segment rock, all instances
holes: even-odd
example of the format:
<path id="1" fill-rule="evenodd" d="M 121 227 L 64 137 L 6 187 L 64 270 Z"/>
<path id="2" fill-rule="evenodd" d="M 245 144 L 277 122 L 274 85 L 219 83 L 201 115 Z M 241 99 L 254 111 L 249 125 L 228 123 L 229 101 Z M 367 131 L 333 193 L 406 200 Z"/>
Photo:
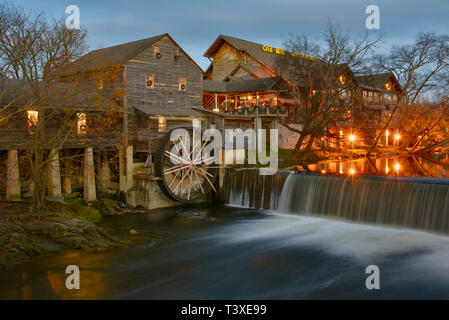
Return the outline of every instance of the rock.
<path id="1" fill-rule="evenodd" d="M 119 205 L 121 208 L 126 208 L 127 207 L 125 203 L 121 201 L 120 200 Z"/>
<path id="2" fill-rule="evenodd" d="M 137 230 L 132 229 L 131 228 L 130 233 L 131 235 L 135 235 L 139 233 L 136 231 Z"/>

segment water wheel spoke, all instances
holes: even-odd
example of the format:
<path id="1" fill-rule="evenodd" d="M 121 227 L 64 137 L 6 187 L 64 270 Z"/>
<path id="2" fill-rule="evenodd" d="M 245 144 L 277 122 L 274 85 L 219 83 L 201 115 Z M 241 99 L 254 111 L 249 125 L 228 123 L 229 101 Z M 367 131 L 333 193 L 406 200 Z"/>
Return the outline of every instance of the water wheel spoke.
<path id="1" fill-rule="evenodd" d="M 202 194 L 205 194 L 205 192 L 202 186 L 202 184 L 198 175 L 197 170 L 194 171 L 194 172 L 198 182 L 198 184 L 201 190 Z"/>
<path id="2" fill-rule="evenodd" d="M 217 192 L 214 186 L 213 185 L 213 184 L 209 179 L 207 176 L 207 174 L 211 175 L 206 171 L 205 171 L 201 168 L 197 168 L 203 173 L 204 173 L 203 177 L 204 176 L 206 180 L 212 188 L 216 194 Z"/>
<path id="3" fill-rule="evenodd" d="M 204 141 L 200 139 L 193 141 L 193 134 L 192 130 L 187 130 L 187 133 L 181 135 L 174 141 L 169 140 L 170 134 L 167 134 L 165 143 L 160 150 L 160 164 L 157 168 L 157 173 L 161 176 L 160 185 L 166 192 L 168 196 L 178 201 L 191 202 L 198 200 L 212 190 L 216 192 L 214 185 L 215 177 L 215 171 L 212 171 L 210 166 L 206 164 L 217 156 L 203 155 L 205 148 L 210 144 L 210 140 Z"/>

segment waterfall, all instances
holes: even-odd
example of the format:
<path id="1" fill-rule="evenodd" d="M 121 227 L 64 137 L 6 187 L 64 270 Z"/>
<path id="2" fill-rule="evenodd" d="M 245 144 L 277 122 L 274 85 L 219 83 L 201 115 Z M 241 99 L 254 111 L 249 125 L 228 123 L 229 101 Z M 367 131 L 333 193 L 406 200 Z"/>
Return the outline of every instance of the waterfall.
<path id="1" fill-rule="evenodd" d="M 250 208 L 265 209 L 273 210 L 277 208 L 283 185 L 290 171 L 280 170 L 274 175 L 260 175 L 259 169 L 227 169 L 225 174 L 224 185 L 224 191 L 223 193 L 226 205 L 238 206 Z"/>
<path id="2" fill-rule="evenodd" d="M 293 174 L 289 175 L 283 172 L 273 176 L 258 176 L 256 172 L 241 170 L 236 174 L 232 173 L 226 180 L 228 187 L 226 200 L 228 204 L 255 208 L 274 209 L 280 212 L 293 214 L 323 216 L 365 223 L 397 226 L 449 234 L 449 184 L 448 180 L 429 179 L 393 178 L 369 176 L 360 177 L 326 176 L 307 173 Z"/>

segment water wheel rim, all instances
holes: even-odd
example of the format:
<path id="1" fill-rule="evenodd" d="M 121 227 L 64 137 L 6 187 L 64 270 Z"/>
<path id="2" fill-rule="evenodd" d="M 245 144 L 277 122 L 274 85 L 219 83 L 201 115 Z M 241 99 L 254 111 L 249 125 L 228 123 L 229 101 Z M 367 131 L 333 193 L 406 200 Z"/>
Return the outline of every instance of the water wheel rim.
<path id="1" fill-rule="evenodd" d="M 172 141 L 168 138 L 161 154 L 158 156 L 162 157 L 161 161 L 160 170 L 161 181 L 166 192 L 172 199 L 182 202 L 196 202 L 209 194 L 210 190 L 217 191 L 214 185 L 215 179 L 214 169 L 207 165 L 203 156 L 202 151 L 208 142 L 197 141 L 201 144 L 200 152 L 194 155 L 193 148 L 188 146 L 178 136 L 178 140 Z M 188 130 L 189 135 L 191 136 L 191 130 Z"/>

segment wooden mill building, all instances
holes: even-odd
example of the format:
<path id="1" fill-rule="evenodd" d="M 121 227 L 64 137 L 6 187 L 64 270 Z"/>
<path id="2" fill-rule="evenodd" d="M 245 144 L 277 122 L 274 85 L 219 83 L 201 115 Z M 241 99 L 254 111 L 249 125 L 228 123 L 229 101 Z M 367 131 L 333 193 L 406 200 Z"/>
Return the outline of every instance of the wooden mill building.
<path id="1" fill-rule="evenodd" d="M 136 202 L 129 196 L 134 185 L 135 162 L 145 162 L 155 143 L 150 143 L 150 137 L 156 137 L 176 127 L 191 127 L 194 122 L 207 122 L 209 117 L 199 110 L 202 106 L 202 93 L 203 71 L 177 43 L 167 33 L 153 37 L 92 51 L 72 63 L 59 82 L 66 86 L 83 87 L 87 82 L 92 91 L 89 95 L 96 96 L 104 94 L 114 100 L 118 107 L 115 117 L 116 123 L 115 131 L 107 145 L 103 144 L 105 137 L 85 118 L 96 111 L 103 110 L 104 105 L 85 102 L 82 117 L 77 121 L 82 130 L 73 132 L 71 143 L 64 142 L 55 153 L 55 162 L 58 172 L 53 175 L 51 185 L 55 185 L 56 192 L 49 192 L 50 197 L 53 193 L 57 199 L 62 197 L 61 180 L 59 169 L 59 159 L 63 149 L 80 148 L 86 155 L 84 161 L 84 190 L 84 198 L 89 201 L 95 200 L 95 176 L 107 171 L 106 177 L 110 176 L 109 157 L 94 157 L 95 152 L 101 153 L 107 147 L 115 146 L 119 154 L 118 187 L 121 193 L 126 195 L 131 204 Z M 8 199 L 20 199 L 19 167 L 17 153 L 34 137 L 28 133 L 26 113 L 19 115 L 24 120 L 13 124 L 12 120 L 0 126 L 0 138 L 14 140 L 20 130 L 23 130 L 23 141 L 15 145 L 7 144 L 0 145 L 0 150 L 8 150 L 6 189 Z M 62 182 L 64 193 L 71 193 L 71 180 Z M 121 90 L 121 94 L 115 98 L 111 94 L 112 90 Z M 104 118 L 100 116 L 96 120 L 101 128 Z M 80 103 L 76 102 L 73 107 L 79 107 Z M 108 78 L 102 78 L 106 73 Z"/>
<path id="2" fill-rule="evenodd" d="M 48 144 L 51 168 L 48 174 L 49 184 L 48 197 L 61 199 L 64 194 L 70 194 L 74 183 L 82 181 L 85 200 L 91 201 L 96 199 L 96 184 L 101 183 L 102 187 L 117 189 L 127 197 L 129 203 L 136 205 L 136 169 L 151 166 L 151 156 L 160 137 L 176 127 L 190 127 L 200 125 L 205 128 L 212 124 L 219 129 L 232 128 L 278 128 L 280 148 L 291 148 L 297 140 L 297 135 L 279 124 L 279 119 L 288 119 L 289 123 L 301 122 L 296 113 L 297 105 L 294 73 L 279 72 L 279 57 L 287 57 L 315 65 L 319 68 L 326 66 L 314 58 L 287 52 L 283 50 L 237 38 L 223 35 L 219 35 L 203 55 L 212 61 L 205 73 L 194 61 L 167 33 L 156 36 L 92 51 L 72 63 L 47 93 L 48 99 L 45 103 L 59 107 L 62 115 L 46 120 L 45 114 L 27 104 L 25 99 L 30 89 L 20 81 L 7 79 L 1 81 L 1 105 L 16 110 L 0 124 L 0 151 L 8 164 L 5 174 L 7 199 L 19 199 L 21 192 L 20 180 L 24 173 L 19 162 L 20 153 L 35 146 L 35 126 L 45 133 L 39 136 L 42 141 L 50 141 L 58 132 L 58 123 L 68 112 L 74 124 L 58 144 Z M 338 125 L 349 130 L 359 122 L 370 119 L 374 128 L 378 129 L 401 90 L 400 86 L 392 74 L 384 74 L 355 77 L 346 65 L 334 66 L 341 83 L 352 84 L 341 102 L 356 101 L 344 111 L 352 115 L 351 120 Z M 115 158 L 118 162 L 115 183 L 111 179 Z M 63 159 L 81 155 L 78 165 Z M 76 170 L 68 169 L 77 165 Z"/>
<path id="3" fill-rule="evenodd" d="M 264 116 L 272 114 L 286 117 L 293 127 L 300 129 L 301 116 L 297 114 L 295 105 L 298 100 L 293 93 L 300 91 L 310 95 L 309 90 L 319 90 L 321 83 L 320 74 L 325 70 L 334 76 L 340 91 L 336 100 L 338 108 L 347 115 L 341 117 L 345 121 L 339 121 L 330 130 L 351 133 L 354 127 L 362 127 L 366 128 L 359 134 L 369 141 L 382 126 L 401 90 L 397 80 L 392 74 L 375 74 L 363 76 L 355 76 L 346 64 L 332 66 L 314 58 L 253 42 L 225 35 L 219 35 L 203 55 L 212 61 L 204 75 L 203 106 L 208 109 L 226 113 L 228 118 L 232 115 L 244 116 L 262 115 L 264 126 L 269 127 L 270 121 Z M 279 125 L 280 148 L 292 148 L 299 135 Z M 308 82 L 297 78 L 302 70 L 294 69 L 280 68 L 280 64 L 288 63 L 299 59 L 301 67 L 310 68 L 309 73 L 313 76 Z"/>

